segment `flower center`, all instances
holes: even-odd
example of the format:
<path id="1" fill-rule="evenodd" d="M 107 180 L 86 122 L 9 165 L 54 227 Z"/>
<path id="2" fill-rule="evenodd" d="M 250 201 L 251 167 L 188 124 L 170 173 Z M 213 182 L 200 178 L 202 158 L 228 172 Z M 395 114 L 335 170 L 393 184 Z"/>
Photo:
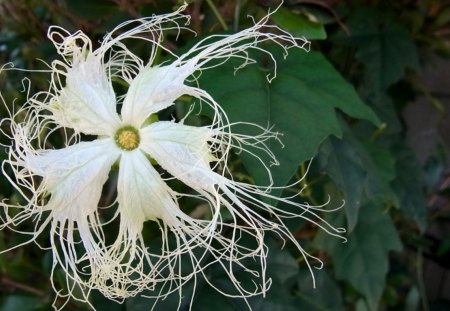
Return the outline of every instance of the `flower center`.
<path id="1" fill-rule="evenodd" d="M 139 131 L 135 128 L 131 126 L 125 126 L 117 130 L 117 131 L 114 138 L 116 143 L 118 147 L 124 150 L 129 151 L 136 149 L 139 145 L 140 141 Z"/>

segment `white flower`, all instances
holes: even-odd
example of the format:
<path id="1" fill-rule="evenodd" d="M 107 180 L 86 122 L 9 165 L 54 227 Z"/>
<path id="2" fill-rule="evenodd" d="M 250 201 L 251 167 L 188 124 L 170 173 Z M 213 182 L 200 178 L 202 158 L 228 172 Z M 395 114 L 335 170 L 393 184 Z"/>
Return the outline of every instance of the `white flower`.
<path id="1" fill-rule="evenodd" d="M 54 257 L 53 268 L 62 267 L 67 275 L 67 289 L 57 294 L 87 301 L 90 289 L 99 289 L 107 298 L 120 299 L 138 294 L 145 289 L 154 290 L 154 297 L 163 298 L 175 291 L 181 292 L 184 284 L 213 265 L 221 267 L 235 287 L 235 293 L 228 293 L 210 284 L 225 295 L 247 297 L 266 292 L 270 283 L 265 274 L 267 252 L 264 242 L 265 231 L 274 232 L 293 242 L 306 259 L 314 257 L 305 252 L 282 222 L 283 218 L 297 217 L 311 221 L 334 235 L 341 233 L 343 229 L 333 229 L 316 214 L 323 208 L 294 202 L 291 198 L 278 198 L 270 194 L 271 186 L 261 187 L 235 181 L 228 176 L 227 159 L 231 148 L 243 152 L 250 152 L 249 146 L 263 150 L 276 162 L 265 142 L 277 134 L 263 129 L 259 136 L 247 136 L 233 133 L 225 114 L 211 96 L 202 89 L 187 85 L 186 81 L 196 72 L 206 69 L 232 57 L 242 58 L 244 66 L 252 61 L 246 52 L 250 49 L 262 50 L 257 44 L 268 40 L 285 48 L 307 46 L 306 40 L 293 37 L 273 26 L 266 25 L 268 16 L 250 28 L 232 35 L 220 35 L 202 40 L 169 64 L 153 65 L 156 49 L 164 49 L 161 43 L 164 31 L 184 28 L 178 24 L 186 20 L 181 7 L 177 12 L 123 23 L 105 37 L 99 48 L 93 49 L 91 41 L 81 32 L 70 34 L 58 27 L 51 27 L 49 34 L 63 60 L 51 64 L 51 90 L 30 97 L 26 106 L 16 113 L 11 112 L 11 138 L 13 143 L 9 148 L 9 158 L 3 164 L 4 174 L 28 202 L 21 207 L 4 201 L 3 228 L 10 227 L 17 231 L 21 224 L 29 219 L 35 222 L 35 230 L 30 233 L 32 242 L 43 230 L 50 230 L 51 246 Z M 188 95 L 199 99 L 215 111 L 212 125 L 196 127 L 173 121 L 150 121 L 156 113 L 170 106 L 182 95 Z M 112 166 L 119 164 L 117 183 L 117 210 L 109 219 L 106 212 L 114 207 L 98 207 Z M 209 211 L 209 217 L 195 218 L 183 211 L 178 202 L 185 195 L 202 200 Z M 130 51 L 125 44 L 126 39 L 147 40 L 151 47 L 150 61 L 146 63 Z M 145 221 L 155 222 L 159 226 L 162 243 L 159 247 L 145 242 L 142 233 Z M 260 282 L 253 288 L 245 288 L 235 276 L 236 269 L 252 275 Z M 192 193 L 179 193 L 168 186 L 171 179 L 179 180 L 192 189 Z M 112 79 L 125 81 L 129 88 L 124 96 L 115 96 Z M 58 148 L 51 147 L 52 137 L 63 132 L 65 139 L 64 145 Z M 115 237 L 105 237 L 104 228 L 117 224 L 118 231 Z M 241 245 L 239 239 L 250 238 L 255 242 L 253 248 Z M 246 267 L 248 258 L 259 261 L 259 268 Z M 278 201 L 292 206 L 291 212 L 276 207 Z M 5 166 L 11 167 L 15 175 L 9 178 Z M 76 296 L 75 291 L 82 288 L 82 297 Z M 110 180 L 105 188 L 111 188 L 114 180 Z M 95 135 L 96 139 L 86 139 L 87 135 Z M 121 103 L 120 115 L 116 110 Z M 262 216 L 265 212 L 271 219 Z M 155 161 L 161 169 L 154 167 Z"/>

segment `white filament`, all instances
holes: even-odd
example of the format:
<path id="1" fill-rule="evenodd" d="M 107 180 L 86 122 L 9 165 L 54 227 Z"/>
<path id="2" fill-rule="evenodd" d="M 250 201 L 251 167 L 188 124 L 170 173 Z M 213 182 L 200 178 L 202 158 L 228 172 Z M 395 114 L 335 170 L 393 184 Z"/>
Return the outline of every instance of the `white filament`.
<path id="1" fill-rule="evenodd" d="M 328 211 L 325 207 L 298 203 L 295 197 L 281 197 L 270 195 L 274 185 L 258 186 L 232 180 L 227 164 L 231 149 L 257 156 L 252 150 L 258 149 L 270 156 L 270 164 L 258 158 L 270 177 L 270 165 L 279 164 L 266 143 L 269 139 L 278 139 L 278 134 L 253 124 L 246 124 L 261 129 L 261 134 L 254 136 L 232 133 L 233 126 L 219 105 L 205 90 L 185 84 L 187 79 L 200 71 L 217 66 L 231 58 L 242 59 L 242 67 L 252 62 L 248 50 L 254 49 L 268 54 L 276 66 L 276 59 L 257 44 L 269 41 L 287 50 L 292 47 L 309 49 L 308 42 L 303 38 L 297 38 L 268 23 L 269 15 L 246 30 L 230 35 L 218 35 L 202 40 L 181 56 L 172 55 L 175 59 L 171 64 L 154 65 L 157 49 L 165 49 L 162 43 L 164 31 L 186 29 L 189 18 L 181 14 L 185 6 L 174 13 L 127 21 L 105 36 L 99 48 L 94 50 L 88 37 L 80 31 L 71 34 L 59 27 L 51 27 L 48 34 L 62 59 L 51 63 L 51 81 L 49 90 L 28 97 L 27 104 L 16 112 L 8 108 L 9 117 L 2 120 L 2 125 L 7 125 L 10 140 L 8 159 L 2 163 L 3 174 L 27 202 L 22 206 L 4 200 L 1 229 L 7 228 L 30 235 L 29 243 L 45 230 L 49 230 L 54 261 L 53 268 L 62 268 L 67 276 L 65 290 L 56 290 L 59 297 L 88 301 L 89 291 L 99 289 L 105 296 L 119 301 L 147 290 L 154 291 L 152 296 L 161 299 L 176 291 L 182 297 L 183 285 L 191 280 L 196 283 L 199 275 L 225 296 L 246 298 L 266 292 L 271 282 L 265 275 L 267 251 L 264 238 L 267 232 L 273 232 L 295 244 L 311 270 L 309 259 L 320 260 L 305 251 L 282 222 L 285 218 L 306 219 L 335 237 L 343 234 L 343 228 L 333 228 L 319 214 Z M 199 127 L 164 121 L 146 124 L 148 117 L 173 104 L 182 95 L 194 96 L 214 110 L 212 125 Z M 115 162 L 119 164 L 117 187 L 117 210 L 109 220 L 104 217 L 102 211 L 113 207 L 99 207 L 102 189 Z M 140 147 L 131 151 L 123 151 L 114 144 L 114 134 L 121 126 L 131 126 L 138 130 L 141 138 Z M 232 292 L 226 292 L 208 279 L 205 271 L 213 265 L 222 269 L 236 289 Z M 184 212 L 178 202 L 184 197 L 195 197 L 205 209 L 204 217 L 194 217 Z M 131 39 L 148 41 L 150 48 L 150 60 L 144 61 L 127 49 L 126 41 Z M 161 246 L 146 244 L 142 231 L 146 221 L 154 221 L 160 229 Z M 129 85 L 126 96 L 116 98 L 111 81 L 115 77 Z M 177 179 L 192 189 L 191 193 L 178 193 L 167 185 L 173 179 Z M 243 287 L 237 275 L 240 270 L 254 277 L 254 288 Z M 119 221 L 117 233 L 112 242 L 104 234 L 105 228 Z M 50 137 L 63 133 L 64 145 L 54 149 Z M 21 232 L 21 224 L 28 221 L 35 223 L 35 231 Z M 161 177 L 148 158 L 155 160 L 166 173 Z M 89 142 L 81 141 L 82 134 L 97 135 L 97 139 Z M 253 240 L 254 247 L 247 247 L 240 243 L 244 238 Z M 122 104 L 121 116 L 115 112 L 118 102 Z M 277 208 L 281 201 L 288 209 Z M 276 69 L 268 79 L 275 78 Z M 11 168 L 13 177 L 6 172 Z"/>

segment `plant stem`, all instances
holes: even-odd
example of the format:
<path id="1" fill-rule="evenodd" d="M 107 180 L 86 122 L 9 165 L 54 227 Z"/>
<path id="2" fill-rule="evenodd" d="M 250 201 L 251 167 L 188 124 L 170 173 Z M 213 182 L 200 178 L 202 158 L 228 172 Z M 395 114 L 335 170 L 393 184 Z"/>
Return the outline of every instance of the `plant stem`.
<path id="1" fill-rule="evenodd" d="M 39 296 L 45 296 L 45 292 L 30 286 L 29 285 L 17 282 L 5 276 L 1 276 L 0 279 L 0 284 L 2 284 L 2 285 L 10 288 L 17 289 L 33 294 Z"/>
<path id="2" fill-rule="evenodd" d="M 370 141 L 373 142 L 377 140 L 382 133 L 386 128 L 387 127 L 386 123 L 382 123 L 373 133 L 370 138 Z"/>
<path id="3" fill-rule="evenodd" d="M 423 276 L 423 246 L 419 246 L 418 248 L 417 255 L 417 274 L 419 290 L 421 298 L 422 303 L 422 307 L 424 311 L 430 311 L 430 310 L 426 293 L 424 281 Z"/>
<path id="4" fill-rule="evenodd" d="M 233 24 L 233 28 L 235 32 L 237 32 L 239 28 L 240 14 L 241 0 L 236 0 L 235 5 L 234 19 Z"/>
<path id="5" fill-rule="evenodd" d="M 206 0 L 206 1 L 214 14 L 224 30 L 227 31 L 228 29 L 228 27 L 225 22 L 223 18 L 215 5 L 212 1 L 213 0 Z"/>

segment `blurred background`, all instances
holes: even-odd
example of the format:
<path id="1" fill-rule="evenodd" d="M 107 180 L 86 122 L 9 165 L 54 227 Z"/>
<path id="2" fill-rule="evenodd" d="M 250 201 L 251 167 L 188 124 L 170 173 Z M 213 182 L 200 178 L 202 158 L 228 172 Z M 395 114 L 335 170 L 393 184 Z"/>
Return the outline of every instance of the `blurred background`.
<path id="1" fill-rule="evenodd" d="M 345 207 L 325 217 L 331 224 L 348 228 L 347 243 L 327 235 L 310 224 L 292 221 L 287 224 L 305 249 L 325 261 L 324 269 L 314 271 L 317 285 L 314 290 L 304 260 L 288 242 L 284 248 L 277 236 L 267 238 L 269 253 L 267 270 L 274 284 L 267 296 L 249 299 L 253 310 L 372 311 L 441 311 L 450 310 L 450 174 L 449 158 L 450 134 L 450 2 L 435 0 L 364 1 L 312 0 L 286 0 L 269 22 L 299 37 L 304 36 L 311 41 L 311 52 L 293 51 L 285 61 L 277 51 L 278 77 L 271 83 L 253 76 L 263 77 L 272 70 L 263 55 L 255 55 L 257 63 L 233 74 L 233 63 L 206 71 L 199 79 L 200 86 L 210 92 L 229 114 L 231 121 L 245 121 L 275 125 L 275 129 L 285 134 L 282 138 L 285 148 L 273 147 L 281 165 L 273 168 L 274 180 L 282 186 L 303 176 L 310 159 L 314 158 L 307 176 L 300 186 L 307 186 L 300 199 L 315 204 L 330 201 L 330 206 L 339 206 L 344 199 Z M 96 43 L 120 22 L 130 19 L 170 12 L 179 7 L 183 1 L 153 0 L 9 0 L 0 0 L 0 64 L 13 63 L 15 67 L 31 70 L 46 69 L 45 65 L 58 57 L 52 44 L 46 37 L 48 26 L 58 25 L 72 32 L 82 30 Z M 54 294 L 49 278 L 52 263 L 51 252 L 30 244 L 0 255 L 0 311 L 51 310 Z M 249 15 L 258 19 L 281 4 L 276 0 L 191 0 L 185 12 L 191 16 L 189 27 L 197 33 L 197 38 L 189 32 L 169 33 L 162 44 L 177 54 L 196 40 L 212 33 L 231 33 L 252 25 Z M 26 100 L 22 79 L 31 80 L 30 93 L 48 89 L 49 78 L 47 74 L 18 71 L 2 71 L 0 75 L 0 90 L 8 107 L 20 107 Z M 226 298 L 200 283 L 193 299 L 193 310 L 246 310 L 245 302 L 238 299 Z M 120 304 L 106 299 L 99 293 L 92 292 L 92 304 L 100 311 L 151 310 L 153 301 L 142 297 L 129 298 Z M 250 159 L 236 155 L 229 164 L 237 179 L 264 184 L 266 178 Z M 181 99 L 171 110 L 163 112 L 160 118 L 182 118 L 188 110 L 190 99 Z M 2 174 L 0 181 L 0 198 L 20 203 L 21 199 Z M 0 250 L 25 240 L 18 233 L 0 230 Z M 156 304 L 155 310 L 175 310 L 179 299 L 176 295 Z M 62 310 L 90 310 L 84 303 L 70 301 Z M 204 217 L 193 202 L 183 202 L 191 216 Z M 144 58 L 149 55 L 149 48 L 132 42 L 135 53 Z M 180 309 L 188 310 L 193 289 L 187 289 Z M 207 117 L 193 115 L 186 121 L 195 124 L 207 123 Z M 274 111 L 273 115 L 259 118 L 252 112 L 269 108 Z M 0 160 L 7 159 L 7 148 L 0 148 Z M 1 118 L 8 117 L 4 106 L 0 106 Z M 162 53 L 155 61 L 160 63 L 167 59 Z M 227 280 L 211 271 L 211 278 Z M 147 234 L 146 239 L 150 245 L 155 235 Z M 8 139 L 2 134 L 0 142 L 7 145 Z M 45 234 L 38 240 L 48 244 Z"/>

